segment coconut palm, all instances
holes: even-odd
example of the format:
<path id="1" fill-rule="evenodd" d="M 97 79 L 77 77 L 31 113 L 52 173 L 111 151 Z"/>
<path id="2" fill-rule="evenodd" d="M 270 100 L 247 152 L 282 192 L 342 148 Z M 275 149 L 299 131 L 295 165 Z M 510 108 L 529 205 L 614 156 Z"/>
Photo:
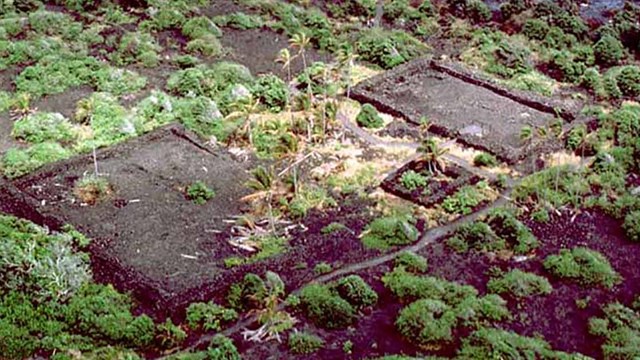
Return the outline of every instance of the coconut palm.
<path id="1" fill-rule="evenodd" d="M 303 66 L 303 73 L 307 71 L 306 51 L 310 44 L 310 38 L 303 32 L 299 32 L 301 33 L 294 34 L 292 38 L 289 40 L 291 47 L 298 50 L 296 56 L 300 56 L 302 60 Z M 307 94 L 310 101 L 312 98 L 311 85 L 308 81 L 307 86 Z"/>
<path id="2" fill-rule="evenodd" d="M 342 48 L 338 51 L 337 58 L 340 69 L 346 72 L 344 81 L 346 82 L 346 95 L 348 99 L 350 96 L 352 71 L 358 56 L 353 50 L 353 47 L 347 46 Z"/>
<path id="3" fill-rule="evenodd" d="M 259 99 L 255 101 L 250 101 L 242 100 L 231 104 L 231 108 L 235 110 L 229 114 L 225 118 L 225 120 L 229 120 L 242 119 L 243 123 L 239 130 L 245 133 L 250 145 L 253 146 L 253 136 L 252 132 L 253 116 L 259 109 Z"/>
<path id="4" fill-rule="evenodd" d="M 432 138 L 425 138 L 416 151 L 422 155 L 422 159 L 427 166 L 428 170 L 431 174 L 436 174 L 436 173 L 445 171 L 446 167 L 443 157 L 443 155 L 447 153 L 448 149 L 440 147 L 436 141 Z"/>
<path id="5" fill-rule="evenodd" d="M 287 69 L 286 70 L 287 74 L 287 87 L 289 87 L 292 81 L 291 66 L 292 61 L 296 56 L 292 57 L 290 51 L 286 48 L 281 49 L 277 58 L 276 62 L 284 64 L 282 66 L 283 70 Z M 291 91 L 287 91 L 287 102 L 290 121 L 292 128 L 294 125 L 294 120 L 292 110 Z"/>

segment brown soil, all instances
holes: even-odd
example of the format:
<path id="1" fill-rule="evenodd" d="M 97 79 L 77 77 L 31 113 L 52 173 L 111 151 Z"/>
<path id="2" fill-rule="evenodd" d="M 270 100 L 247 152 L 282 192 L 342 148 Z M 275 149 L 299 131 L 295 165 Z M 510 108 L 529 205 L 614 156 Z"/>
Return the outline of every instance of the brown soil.
<path id="1" fill-rule="evenodd" d="M 354 89 L 353 95 L 358 101 L 371 103 L 381 110 L 418 124 L 423 117 L 432 124 L 430 130 L 444 136 L 457 138 L 463 142 L 480 149 L 488 151 L 509 162 L 514 163 L 525 155 L 522 142 L 519 137 L 521 129 L 526 125 L 537 126 L 546 126 L 555 116 L 525 105 L 515 99 L 527 100 L 520 94 L 506 96 L 490 89 L 493 85 L 480 86 L 438 70 L 436 65 L 422 58 L 364 82 Z M 547 104 L 531 95 L 535 100 L 529 101 L 547 109 Z M 566 112 L 567 118 L 571 118 L 573 114 Z"/>

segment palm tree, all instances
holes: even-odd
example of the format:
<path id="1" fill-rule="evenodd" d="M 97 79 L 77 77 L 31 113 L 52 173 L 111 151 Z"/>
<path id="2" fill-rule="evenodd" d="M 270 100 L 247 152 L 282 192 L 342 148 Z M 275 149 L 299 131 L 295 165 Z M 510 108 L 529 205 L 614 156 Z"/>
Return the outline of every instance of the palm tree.
<path id="1" fill-rule="evenodd" d="M 253 146 L 252 123 L 253 125 L 253 114 L 257 112 L 259 108 L 259 99 L 254 102 L 243 100 L 231 104 L 231 108 L 236 110 L 226 116 L 225 120 L 243 119 L 243 123 L 240 128 L 246 135 L 250 145 Z"/>
<path id="2" fill-rule="evenodd" d="M 307 71 L 306 51 L 310 44 L 310 38 L 303 32 L 299 32 L 301 33 L 294 34 L 292 38 L 288 41 L 293 48 L 298 48 L 297 57 L 298 55 L 301 57 L 303 65 L 303 73 Z M 307 85 L 307 92 L 310 100 L 312 96 L 310 82 Z"/>
<path id="3" fill-rule="evenodd" d="M 436 141 L 432 138 L 425 138 L 416 151 L 422 155 L 422 159 L 426 164 L 428 169 L 431 174 L 436 174 L 436 173 L 445 171 L 446 165 L 442 157 L 448 152 L 448 149 L 440 147 Z"/>
<path id="4" fill-rule="evenodd" d="M 290 51 L 286 48 L 281 49 L 277 58 L 276 62 L 284 64 L 282 66 L 283 70 L 286 69 L 287 73 L 287 87 L 289 87 L 291 83 L 292 79 L 291 70 L 291 65 L 292 61 L 296 56 L 292 57 Z M 291 92 L 287 90 L 287 98 L 288 110 L 291 124 L 292 128 L 294 126 L 294 122 L 292 110 Z"/>
<path id="5" fill-rule="evenodd" d="M 349 98 L 350 96 L 352 71 L 358 56 L 353 50 L 353 47 L 347 46 L 342 48 L 338 51 L 337 58 L 339 66 L 341 70 L 346 70 L 346 77 L 345 81 L 347 85 L 346 90 L 346 97 Z"/>

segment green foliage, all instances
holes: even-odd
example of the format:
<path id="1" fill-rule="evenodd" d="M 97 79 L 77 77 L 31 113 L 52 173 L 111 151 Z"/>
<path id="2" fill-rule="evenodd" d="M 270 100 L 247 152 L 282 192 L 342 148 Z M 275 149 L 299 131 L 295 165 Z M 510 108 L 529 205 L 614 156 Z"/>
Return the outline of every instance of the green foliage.
<path id="1" fill-rule="evenodd" d="M 334 288 L 340 297 L 344 299 L 357 309 L 374 305 L 378 299 L 377 293 L 358 275 L 349 275 L 349 276 L 342 278 L 335 283 Z"/>
<path id="2" fill-rule="evenodd" d="M 252 89 L 252 93 L 255 99 L 259 100 L 261 104 L 265 105 L 271 112 L 277 113 L 285 109 L 287 105 L 289 96 L 289 90 L 285 82 L 275 75 L 270 73 L 270 74 L 259 75 Z"/>
<path id="3" fill-rule="evenodd" d="M 608 66 L 617 65 L 625 56 L 625 52 L 623 44 L 616 38 L 610 35 L 605 35 L 596 42 L 594 46 L 594 54 L 597 62 L 602 65 Z"/>
<path id="4" fill-rule="evenodd" d="M 185 50 L 192 54 L 199 54 L 208 57 L 214 57 L 222 55 L 223 51 L 222 45 L 216 36 L 212 35 L 203 35 L 202 37 L 189 41 L 186 46 Z"/>
<path id="5" fill-rule="evenodd" d="M 186 37 L 190 39 L 197 39 L 202 37 L 206 35 L 212 35 L 216 37 L 222 36 L 222 32 L 218 27 L 215 22 L 208 18 L 203 16 L 193 17 L 186 21 L 182 27 L 182 34 Z"/>
<path id="6" fill-rule="evenodd" d="M 237 319 L 238 315 L 236 311 L 232 309 L 228 309 L 213 302 L 207 303 L 191 303 L 187 309 L 187 314 L 186 319 L 190 327 L 193 329 L 201 328 L 205 330 L 209 330 L 220 331 L 225 324 Z"/>
<path id="7" fill-rule="evenodd" d="M 100 70 L 96 75 L 96 86 L 98 91 L 104 92 L 108 92 L 114 95 L 119 96 L 135 93 L 145 87 L 147 82 L 145 77 L 141 76 L 137 73 L 130 70 L 109 67 Z"/>
<path id="8" fill-rule="evenodd" d="M 300 296 L 301 305 L 305 311 L 309 319 L 318 326 L 330 329 L 334 329 L 343 328 L 351 324 L 355 319 L 355 310 L 348 302 L 333 292 L 329 287 L 318 284 L 306 285 L 301 291 Z"/>
<path id="9" fill-rule="evenodd" d="M 228 27 L 233 29 L 244 30 L 248 30 L 262 27 L 263 23 L 262 19 L 256 15 L 248 14 L 241 12 L 237 12 L 228 14 L 214 17 L 213 20 L 218 26 Z"/>
<path id="10" fill-rule="evenodd" d="M 385 286 L 404 302 L 413 301 L 410 305 L 402 309 L 395 323 L 399 330 L 409 341 L 421 346 L 428 346 L 452 340 L 454 331 L 460 327 L 475 328 L 479 327 L 484 323 L 503 320 L 510 316 L 505 300 L 496 295 L 488 295 L 484 297 L 478 297 L 478 292 L 474 287 L 431 277 L 414 275 L 409 273 L 402 267 L 396 267 L 393 271 L 384 275 L 382 279 Z"/>
<path id="11" fill-rule="evenodd" d="M 512 210 L 503 208 L 497 208 L 490 212 L 488 219 L 488 223 L 498 236 L 505 240 L 507 244 L 511 245 L 515 254 L 526 254 L 537 248 L 539 245 L 538 241 L 527 226 L 525 225 L 516 218 Z"/>
<path id="12" fill-rule="evenodd" d="M 452 340 L 452 335 L 453 329 L 456 325 L 456 316 L 449 306 L 440 300 L 428 299 L 421 299 L 402 309 L 396 321 L 396 325 L 401 334 L 412 342 L 422 346 L 427 346 L 434 343 L 443 341 L 446 342 Z"/>
<path id="13" fill-rule="evenodd" d="M 411 243 L 417 240 L 419 236 L 419 231 L 414 227 L 415 220 L 408 216 L 396 215 L 379 218 L 370 223 L 365 230 L 361 238 L 365 247 L 380 250 L 385 250 L 393 246 L 406 245 Z"/>
<path id="14" fill-rule="evenodd" d="M 484 199 L 484 197 L 478 189 L 479 184 L 475 186 L 466 185 L 462 187 L 452 195 L 445 198 L 442 203 L 442 207 L 447 213 L 466 215 L 470 214 L 475 207 L 479 205 Z"/>
<path id="15" fill-rule="evenodd" d="M 62 160 L 70 157 L 72 153 L 57 143 L 51 142 L 43 142 L 24 149 L 10 148 L 4 155 L 2 162 L 2 170 L 5 176 L 11 178 L 15 178 L 26 174 L 35 170 L 48 163 Z"/>
<path id="16" fill-rule="evenodd" d="M 458 252 L 463 253 L 471 249 L 482 251 L 492 251 L 506 249 L 506 243 L 496 235 L 489 225 L 483 222 L 475 221 L 477 222 L 468 223 L 459 227 L 454 236 L 450 238 L 446 241 L 446 244 Z"/>
<path id="17" fill-rule="evenodd" d="M 413 252 L 408 251 L 404 251 L 397 256 L 395 260 L 395 267 L 401 266 L 409 272 L 416 273 L 423 273 L 427 271 L 427 259 Z"/>
<path id="18" fill-rule="evenodd" d="M 402 174 L 400 180 L 402 184 L 407 190 L 412 191 L 422 187 L 425 187 L 428 183 L 429 178 L 423 175 L 412 170 L 408 170 Z"/>
<path id="19" fill-rule="evenodd" d="M 175 94 L 185 96 L 205 96 L 215 100 L 220 99 L 224 93 L 231 90 L 235 84 L 240 84 L 245 85 L 250 87 L 253 82 L 253 78 L 249 70 L 243 65 L 227 62 L 219 62 L 210 66 L 200 65 L 195 67 L 177 71 L 171 74 L 167 82 L 167 90 Z"/>
<path id="20" fill-rule="evenodd" d="M 474 23 L 478 24 L 486 22 L 490 20 L 492 15 L 489 6 L 481 0 L 467 0 L 464 8 L 465 17 L 471 19 Z"/>
<path id="21" fill-rule="evenodd" d="M 160 344 L 164 348 L 171 349 L 176 347 L 186 340 L 187 336 L 186 332 L 180 327 L 174 324 L 168 317 L 165 322 L 158 325 L 156 331 L 157 333 L 156 338 Z"/>
<path id="22" fill-rule="evenodd" d="M 317 336 L 313 334 L 302 332 L 294 332 L 289 335 L 288 346 L 291 352 L 295 354 L 311 354 L 317 351 L 324 346 L 324 340 Z"/>
<path id="23" fill-rule="evenodd" d="M 618 303 L 615 303 L 604 306 L 604 316 L 601 318 L 591 318 L 589 322 L 589 332 L 594 335 L 604 338 L 602 349 L 605 359 L 634 359 L 640 357 L 640 313 L 636 310 L 631 309 Z"/>
<path id="24" fill-rule="evenodd" d="M 498 165 L 498 163 L 497 159 L 493 155 L 486 153 L 483 152 L 476 155 L 473 160 L 474 165 L 477 166 L 494 167 Z"/>
<path id="25" fill-rule="evenodd" d="M 583 285 L 595 286 L 599 285 L 610 289 L 621 281 L 621 277 L 611 266 L 607 258 L 598 252 L 582 247 L 577 247 L 570 250 L 566 249 L 562 249 L 558 255 L 549 255 L 545 260 L 543 264 L 546 270 L 556 276 L 573 280 Z"/>
<path id="26" fill-rule="evenodd" d="M 84 99 L 79 102 L 76 113 L 75 120 L 82 123 L 88 122 L 92 130 L 92 134 L 77 145 L 76 150 L 81 152 L 88 151 L 92 149 L 117 143 L 133 136 L 137 135 L 135 123 L 135 119 L 129 116 L 127 110 L 119 103 L 117 98 L 107 93 L 101 93 L 97 92 L 92 94 L 89 98 Z"/>
<path id="27" fill-rule="evenodd" d="M 203 205 L 215 196 L 215 191 L 208 187 L 204 182 L 200 181 L 196 181 L 196 182 L 188 186 L 186 192 L 187 198 L 194 202 L 194 203 L 199 205 Z"/>
<path id="28" fill-rule="evenodd" d="M 573 359 L 578 360 L 586 358 L 580 355 L 572 355 L 552 350 L 548 343 L 542 339 L 522 336 L 516 333 L 500 329 L 490 328 L 483 328 L 474 332 L 468 337 L 463 340 L 462 346 L 458 353 L 458 357 L 462 359 L 504 359 L 508 358 L 519 359 L 564 359 L 568 360 Z"/>
<path id="29" fill-rule="evenodd" d="M 551 293 L 553 289 L 551 285 L 547 279 L 536 274 L 522 271 L 518 269 L 514 269 L 498 278 L 493 278 L 488 282 L 487 287 L 490 292 L 501 294 L 506 294 L 515 298 L 525 298 L 537 295 L 547 295 Z"/>
<path id="30" fill-rule="evenodd" d="M 40 10 L 29 13 L 28 18 L 31 29 L 39 35 L 56 36 L 60 36 L 66 40 L 74 40 L 79 35 L 82 30 L 82 24 L 73 20 L 71 16 L 62 12 L 56 12 L 43 10 Z"/>
<path id="31" fill-rule="evenodd" d="M 526 177 L 515 188 L 513 192 L 513 196 L 517 201 L 524 202 L 545 203 L 557 208 L 564 206 L 570 206 L 579 207 L 591 189 L 586 178 L 581 172 L 577 172 L 568 166 L 557 166 L 540 171 Z"/>
<path id="32" fill-rule="evenodd" d="M 626 66 L 621 69 L 619 73 L 616 77 L 616 81 L 622 95 L 630 97 L 636 97 L 640 96 L 640 67 L 632 65 L 630 66 Z"/>
<path id="33" fill-rule="evenodd" d="M 331 265 L 330 264 L 325 262 L 323 262 L 316 264 L 314 267 L 314 273 L 318 275 L 325 274 L 330 272 L 333 270 Z"/>
<path id="34" fill-rule="evenodd" d="M 117 66 L 122 66 L 134 63 L 139 63 L 146 67 L 155 67 L 159 61 L 158 52 L 162 51 L 162 48 L 151 34 L 143 32 L 128 32 L 121 37 L 117 46 L 116 50 L 109 55 L 110 60 L 114 62 Z"/>
<path id="35" fill-rule="evenodd" d="M 28 93 L 35 97 L 60 93 L 71 87 L 90 84 L 94 81 L 95 74 L 104 66 L 99 61 L 92 57 L 86 57 L 76 56 L 72 57 L 48 56 L 39 60 L 36 64 L 26 67 L 17 77 L 15 81 L 16 87 L 18 91 Z"/>
<path id="36" fill-rule="evenodd" d="M 227 301 L 230 307 L 240 312 L 243 312 L 256 307 L 259 305 L 260 299 L 264 298 L 266 294 L 266 286 L 263 280 L 258 275 L 251 273 L 245 275 L 242 281 L 238 283 L 234 283 L 230 288 L 227 295 Z"/>
<path id="37" fill-rule="evenodd" d="M 220 334 L 216 334 L 213 338 L 207 350 L 207 360 L 242 360 L 239 352 L 235 346 L 232 340 Z"/>
<path id="38" fill-rule="evenodd" d="M 112 189 L 110 184 L 107 178 L 93 174 L 91 175 L 85 175 L 74 183 L 74 193 L 80 200 L 83 204 L 93 205 L 107 197 Z"/>
<path id="39" fill-rule="evenodd" d="M 626 234 L 629 239 L 635 242 L 640 242 L 640 209 L 629 213 L 625 216 L 623 226 Z"/>
<path id="40" fill-rule="evenodd" d="M 48 141 L 70 144 L 76 140 L 77 136 L 77 132 L 73 125 L 62 115 L 58 113 L 51 113 L 37 112 L 21 118 L 15 122 L 11 133 L 14 138 L 26 141 L 30 143 L 40 143 Z"/>
<path id="41" fill-rule="evenodd" d="M 321 228 L 321 233 L 327 235 L 325 234 L 330 234 L 348 229 L 344 224 L 337 222 L 333 222 Z"/>
<path id="42" fill-rule="evenodd" d="M 387 31 L 377 28 L 365 30 L 360 32 L 358 38 L 355 43 L 355 50 L 359 55 L 361 60 L 367 61 L 385 69 L 389 69 L 420 56 L 425 55 L 427 48 L 420 41 L 401 31 Z"/>
<path id="43" fill-rule="evenodd" d="M 306 216 L 311 209 L 321 208 L 326 206 L 329 207 L 336 206 L 336 200 L 330 195 L 326 189 L 318 186 L 310 186 L 308 187 L 302 187 L 298 189 L 298 193 L 296 195 L 288 204 L 288 209 L 292 217 L 297 218 L 302 218 Z"/>

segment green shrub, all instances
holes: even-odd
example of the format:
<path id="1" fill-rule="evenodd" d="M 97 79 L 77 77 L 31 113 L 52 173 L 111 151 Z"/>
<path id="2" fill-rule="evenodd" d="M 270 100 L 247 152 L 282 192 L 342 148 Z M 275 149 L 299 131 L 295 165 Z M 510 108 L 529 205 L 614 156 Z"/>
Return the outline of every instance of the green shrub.
<path id="1" fill-rule="evenodd" d="M 331 265 L 330 264 L 325 262 L 323 262 L 316 264 L 314 267 L 314 273 L 318 275 L 325 274 L 330 272 L 333 270 Z"/>
<path id="2" fill-rule="evenodd" d="M 551 293 L 553 289 L 551 285 L 547 279 L 534 273 L 524 272 L 518 269 L 514 269 L 498 278 L 493 278 L 488 282 L 487 287 L 490 292 L 501 294 L 507 294 L 516 298 L 525 298 L 537 295 L 547 295 Z"/>
<path id="3" fill-rule="evenodd" d="M 623 227 L 629 239 L 635 242 L 640 242 L 640 210 L 636 210 L 626 215 L 624 220 Z"/>
<path id="4" fill-rule="evenodd" d="M 583 285 L 601 285 L 609 289 L 621 281 L 620 275 L 613 269 L 605 256 L 595 251 L 582 247 L 577 247 L 570 250 L 566 249 L 562 249 L 558 255 L 551 255 L 546 258 L 543 264 L 546 270 L 558 277 L 574 280 Z"/>
<path id="5" fill-rule="evenodd" d="M 295 354 L 311 354 L 317 351 L 324 346 L 324 340 L 317 336 L 309 333 L 301 332 L 294 332 L 289 335 L 288 346 L 291 352 Z"/>
<path id="6" fill-rule="evenodd" d="M 462 187 L 452 195 L 445 198 L 442 204 L 442 208 L 447 212 L 451 214 L 456 214 L 467 215 L 471 213 L 475 207 L 479 205 L 484 200 L 482 194 L 475 186 L 466 185 Z"/>
<path id="7" fill-rule="evenodd" d="M 57 143 L 49 142 L 43 142 L 24 149 L 10 148 L 4 155 L 2 162 L 2 168 L 4 175 L 10 178 L 15 178 L 26 174 L 35 170 L 48 163 L 58 161 L 69 158 L 73 153 Z"/>
<path id="8" fill-rule="evenodd" d="M 502 14 L 504 19 L 508 19 L 515 15 L 519 14 L 527 10 L 528 6 L 524 0 L 510 0 L 500 5 L 500 10 Z"/>
<path id="9" fill-rule="evenodd" d="M 144 21 L 140 24 L 140 28 L 146 31 L 156 31 L 180 28 L 185 23 L 186 19 L 185 15 L 179 10 L 171 6 L 171 2 L 167 4 L 162 4 L 159 8 L 152 12 L 150 18 Z"/>
<path id="10" fill-rule="evenodd" d="M 252 89 L 252 93 L 255 99 L 259 100 L 261 104 L 265 105 L 271 112 L 278 113 L 285 109 L 287 105 L 289 94 L 288 87 L 286 83 L 274 74 L 259 75 Z"/>
<path id="11" fill-rule="evenodd" d="M 112 188 L 107 178 L 95 175 L 86 175 L 76 181 L 74 185 L 74 194 L 81 202 L 83 204 L 93 205 L 107 198 L 112 191 Z"/>
<path id="12" fill-rule="evenodd" d="M 114 62 L 117 66 L 122 66 L 134 63 L 140 63 L 148 67 L 156 66 L 159 60 L 158 55 L 162 48 L 151 34 L 143 32 L 127 32 L 120 39 L 115 52 L 112 52 L 109 56 L 110 60 Z"/>
<path id="13" fill-rule="evenodd" d="M 385 250 L 393 246 L 409 244 L 417 240 L 419 236 L 419 232 L 414 225 L 414 220 L 406 216 L 395 216 L 383 217 L 375 220 L 368 225 L 361 239 L 365 247 L 374 249 Z"/>
<path id="14" fill-rule="evenodd" d="M 240 30 L 247 30 L 252 29 L 259 28 L 263 26 L 263 22 L 260 17 L 256 15 L 248 14 L 241 12 L 237 12 L 228 14 L 221 16 L 217 16 L 212 19 L 216 24 L 220 26 L 227 27 Z"/>
<path id="15" fill-rule="evenodd" d="M 104 92 L 108 92 L 114 95 L 119 96 L 135 93 L 145 87 L 147 82 L 145 77 L 141 76 L 137 73 L 130 70 L 113 68 L 109 67 L 101 70 L 96 74 L 96 86 L 98 91 Z"/>
<path id="16" fill-rule="evenodd" d="M 623 44 L 616 38 L 610 35 L 605 35 L 599 40 L 595 43 L 594 48 L 594 54 L 597 62 L 602 65 L 608 66 L 617 65 L 625 56 L 625 52 Z"/>
<path id="17" fill-rule="evenodd" d="M 626 307 L 618 303 L 614 303 L 604 306 L 604 316 L 601 318 L 591 318 L 589 322 L 589 332 L 594 335 L 604 338 L 602 349 L 605 359 L 634 359 L 640 357 L 640 316 L 639 312 Z"/>
<path id="18" fill-rule="evenodd" d="M 258 275 L 251 273 L 245 275 L 242 281 L 238 283 L 234 283 L 230 288 L 227 295 L 227 301 L 230 307 L 240 312 L 243 312 L 257 307 L 260 301 L 266 294 L 266 286 L 263 280 Z"/>
<path id="19" fill-rule="evenodd" d="M 30 94 L 35 97 L 60 93 L 71 87 L 90 84 L 93 82 L 95 74 L 104 66 L 99 61 L 92 57 L 85 57 L 77 56 L 73 57 L 49 56 L 42 59 L 35 64 L 27 67 L 18 75 L 15 81 L 16 89 L 20 92 L 25 92 Z"/>
<path id="20" fill-rule="evenodd" d="M 466 298 L 471 297 L 477 297 L 478 292 L 474 287 L 444 280 L 429 276 L 421 276 L 407 272 L 403 267 L 396 267 L 393 271 L 388 273 L 383 276 L 382 280 L 385 286 L 397 297 L 404 302 L 410 302 L 419 299 L 434 299 L 441 300 L 448 304 L 456 305 Z"/>
<path id="21" fill-rule="evenodd" d="M 156 337 L 158 341 L 163 348 L 170 349 L 174 348 L 180 345 L 187 337 L 187 333 L 180 327 L 174 324 L 168 317 L 165 322 L 158 325 L 156 330 L 157 334 Z"/>
<path id="22" fill-rule="evenodd" d="M 193 17 L 186 21 L 182 27 L 182 34 L 186 37 L 193 40 L 194 39 L 200 38 L 206 35 L 212 35 L 216 37 L 222 36 L 222 32 L 218 27 L 215 22 L 208 18 L 203 16 Z"/>
<path id="23" fill-rule="evenodd" d="M 332 292 L 327 286 L 316 284 L 312 284 L 303 288 L 300 293 L 300 298 L 301 304 L 310 320 L 318 326 L 330 329 L 334 329 L 343 328 L 351 324 L 355 319 L 355 310 L 348 302 Z"/>
<path id="24" fill-rule="evenodd" d="M 59 113 L 49 113 L 37 112 L 21 118 L 15 122 L 11 133 L 14 138 L 24 140 L 31 143 L 39 143 L 51 141 L 69 144 L 75 141 L 77 137 L 77 131 L 70 122 Z"/>
<path id="25" fill-rule="evenodd" d="M 492 251 L 506 249 L 506 244 L 504 240 L 498 237 L 487 223 L 476 221 L 476 222 L 464 224 L 456 231 L 455 235 L 447 240 L 446 244 L 458 252 L 463 253 L 467 251 L 471 248 L 481 251 Z"/>
<path id="26" fill-rule="evenodd" d="M 135 118 L 131 117 L 126 109 L 119 103 L 117 98 L 107 93 L 95 92 L 88 98 L 79 101 L 76 112 L 75 121 L 83 123 L 88 122 L 92 129 L 92 133 L 76 146 L 76 150 L 80 152 L 89 151 L 95 148 L 114 144 L 136 135 L 137 135 Z"/>
<path id="27" fill-rule="evenodd" d="M 377 293 L 358 275 L 350 275 L 339 280 L 335 284 L 335 289 L 340 296 L 356 308 L 362 308 L 374 305 L 378 299 Z"/>
<path id="28" fill-rule="evenodd" d="M 420 187 L 425 187 L 428 183 L 429 179 L 425 176 L 412 170 L 408 170 L 402 174 L 400 180 L 403 186 L 409 191 L 413 191 Z"/>
<path id="29" fill-rule="evenodd" d="M 167 81 L 167 90 L 177 95 L 188 96 L 205 96 L 215 100 L 220 99 L 225 92 L 231 90 L 235 84 L 240 84 L 250 86 L 253 82 L 253 78 L 250 72 L 245 66 L 238 64 L 226 62 L 219 62 L 210 66 L 202 65 L 174 72 Z"/>
<path id="30" fill-rule="evenodd" d="M 200 205 L 204 205 L 207 201 L 211 199 L 215 196 L 215 192 L 210 188 L 202 181 L 198 181 L 190 185 L 189 185 L 186 191 L 187 197 L 196 204 Z"/>
<path id="31" fill-rule="evenodd" d="M 484 328 L 476 331 L 462 341 L 462 346 L 458 353 L 458 357 L 462 359 L 505 359 L 509 358 L 518 359 L 582 359 L 585 358 L 579 355 L 574 356 L 560 352 L 553 351 L 547 342 L 541 339 L 533 337 L 525 337 L 516 333 L 500 329 L 488 328 Z"/>
<path id="32" fill-rule="evenodd" d="M 232 340 L 220 334 L 216 334 L 213 338 L 207 350 L 207 360 L 241 360 L 241 356 L 234 344 Z"/>
<path id="33" fill-rule="evenodd" d="M 640 96 L 640 68 L 637 66 L 624 66 L 616 77 L 616 81 L 619 88 L 622 94 L 626 96 L 632 97 L 636 97 Z"/>
<path id="34" fill-rule="evenodd" d="M 506 241 L 513 249 L 516 254 L 526 254 L 537 248 L 539 245 L 537 238 L 532 233 L 528 227 L 518 220 L 510 209 L 499 208 L 491 211 L 488 218 L 488 222 L 497 235 Z"/>
<path id="35" fill-rule="evenodd" d="M 492 14 L 490 9 L 488 5 L 481 0 L 466 0 L 465 9 L 465 17 L 470 19 L 477 24 L 484 23 L 491 20 Z"/>
<path id="36" fill-rule="evenodd" d="M 396 321 L 396 326 L 402 335 L 413 343 L 422 346 L 427 346 L 442 341 L 447 342 L 452 340 L 452 332 L 456 325 L 457 321 L 456 315 L 447 304 L 439 300 L 425 299 L 421 299 L 402 309 Z"/>
<path id="37" fill-rule="evenodd" d="M 550 71 L 554 72 L 554 76 L 557 80 L 574 83 L 579 81 L 586 70 L 586 65 L 582 62 L 575 60 L 573 54 L 567 51 L 553 51 L 552 56 L 547 65 Z"/>
<path id="38" fill-rule="evenodd" d="M 427 268 L 427 259 L 413 252 L 408 251 L 404 251 L 396 257 L 395 262 L 395 266 L 401 266 L 405 268 L 408 272 L 417 273 L 421 273 L 426 272 Z"/>
<path id="39" fill-rule="evenodd" d="M 370 104 L 363 104 L 361 109 L 356 118 L 356 121 L 359 126 L 367 128 L 379 128 L 383 126 L 384 122 L 378 113 L 375 107 Z"/>
<path id="40" fill-rule="evenodd" d="M 359 55 L 361 60 L 367 61 L 385 69 L 389 69 L 420 56 L 426 53 L 426 46 L 418 40 L 401 31 L 387 31 L 375 28 L 359 32 L 358 38 L 355 43 L 355 50 Z"/>
<path id="41" fill-rule="evenodd" d="M 189 325 L 193 329 L 202 328 L 205 330 L 211 330 L 218 331 L 222 330 L 223 325 L 237 319 L 238 315 L 236 311 L 232 309 L 228 309 L 212 302 L 207 303 L 194 303 L 190 304 L 186 311 L 187 313 L 186 319 Z"/>
<path id="42" fill-rule="evenodd" d="M 498 161 L 497 160 L 493 155 L 486 153 L 483 152 L 478 154 L 474 157 L 473 162 L 475 166 L 479 166 L 494 167 L 498 165 Z"/>
<path id="43" fill-rule="evenodd" d="M 337 222 L 333 222 L 321 228 L 321 233 L 327 235 L 325 234 L 330 234 L 344 230 L 348 230 L 348 229 L 344 224 Z"/>
<path id="44" fill-rule="evenodd" d="M 567 137 L 567 146 L 570 150 L 574 151 L 579 148 L 582 144 L 588 132 L 587 128 L 584 124 L 580 124 L 571 129 Z"/>
<path id="45" fill-rule="evenodd" d="M 214 57 L 222 55 L 223 51 L 222 45 L 218 39 L 218 38 L 213 35 L 205 35 L 199 38 L 195 39 L 188 42 L 185 49 L 188 52 L 192 54 L 200 54 L 207 57 Z"/>

